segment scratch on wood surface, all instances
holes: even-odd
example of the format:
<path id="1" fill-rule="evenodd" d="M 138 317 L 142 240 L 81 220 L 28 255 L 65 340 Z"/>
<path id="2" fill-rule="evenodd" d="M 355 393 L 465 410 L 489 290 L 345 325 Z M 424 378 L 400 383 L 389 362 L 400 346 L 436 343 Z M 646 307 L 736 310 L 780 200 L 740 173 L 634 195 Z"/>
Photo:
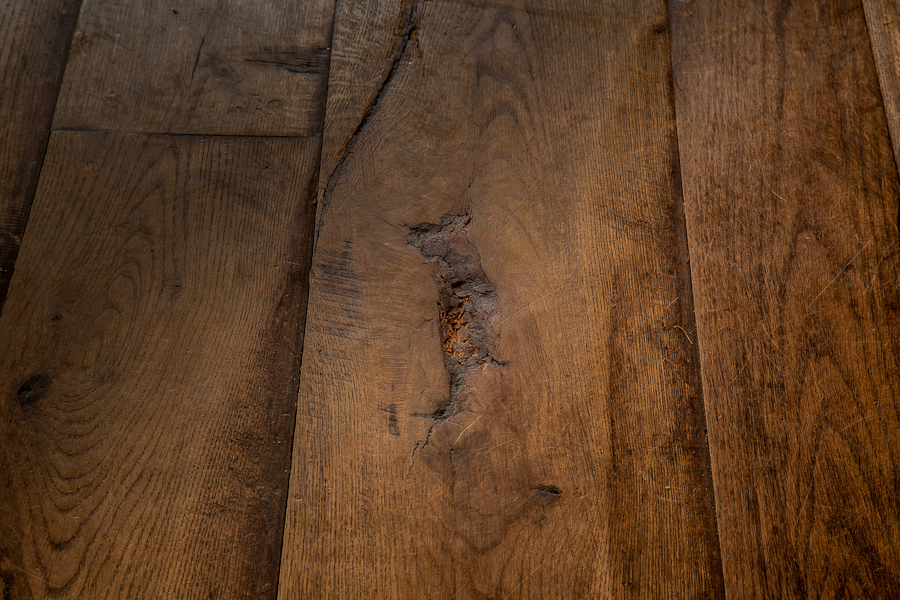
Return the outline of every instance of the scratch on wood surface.
<path id="1" fill-rule="evenodd" d="M 22 534 L 10 524 L 5 521 L 0 521 L 0 524 L 4 525 L 14 532 L 17 536 L 21 545 L 23 539 Z"/>
<path id="2" fill-rule="evenodd" d="M 204 35 L 201 39 L 195 58 L 192 69 L 190 77 L 190 82 L 193 83 L 194 78 L 197 67 L 199 62 L 203 47 L 205 43 L 206 36 Z"/>
<path id="3" fill-rule="evenodd" d="M 772 334 L 766 329 L 765 325 L 760 322 L 760 328 L 764 331 L 771 342 L 773 347 L 786 359 L 788 359 L 788 357 L 784 351 L 779 347 L 774 338 Z"/>
<path id="4" fill-rule="evenodd" d="M 266 48 L 262 50 L 250 53 L 244 58 L 244 62 L 256 63 L 273 66 L 293 74 L 320 76 L 324 75 L 328 65 L 329 51 L 325 48 Z"/>
<path id="5" fill-rule="evenodd" d="M 511 439 L 504 442 L 502 442 L 493 446 L 488 447 L 488 446 L 477 448 L 473 448 L 472 451 L 490 451 L 516 441 L 515 439 Z"/>
<path id="6" fill-rule="evenodd" d="M 210 15 L 206 30 L 201 38 L 201 41 L 198 47 L 190 78 L 190 83 L 193 83 L 194 77 L 201 55 L 205 42 L 205 41 L 211 30 L 214 22 L 222 7 L 223 0 L 219 0 Z"/>
<path id="7" fill-rule="evenodd" d="M 792 529 L 796 529 L 799 522 L 802 517 L 802 514 L 805 508 L 810 496 L 812 492 L 812 487 L 807 491 L 807 492 L 805 497 L 799 509 L 796 514 L 796 517 L 794 521 L 794 525 Z"/>
<path id="8" fill-rule="evenodd" d="M 854 256 L 832 279 L 815 297 L 808 305 L 806 309 L 807 313 L 811 307 L 826 290 L 837 281 L 837 280 L 845 271 L 871 243 L 874 239 L 874 235 Z"/>
<path id="9" fill-rule="evenodd" d="M 856 425 L 869 419 L 878 413 L 871 413 L 862 417 L 840 429 L 838 433 L 842 433 L 848 429 Z"/>
<path id="10" fill-rule="evenodd" d="M 536 573 L 543 568 L 547 561 L 564 549 L 561 545 L 557 550 L 542 559 L 540 564 L 527 575 L 526 577 L 522 578 L 518 585 L 509 592 L 504 598 L 511 598 L 515 592 L 522 587 L 522 585 Z"/>
<path id="11" fill-rule="evenodd" d="M 473 426 L 482 418 L 483 414 L 481 414 L 471 423 L 462 430 L 459 435 L 454 442 L 455 445 L 467 430 Z"/>
<path id="12" fill-rule="evenodd" d="M 44 579 L 38 575 L 22 568 L 17 566 L 10 563 L 7 563 L 8 566 L 25 574 L 28 576 L 33 577 L 46 584 L 49 586 L 50 585 L 49 581 Z"/>

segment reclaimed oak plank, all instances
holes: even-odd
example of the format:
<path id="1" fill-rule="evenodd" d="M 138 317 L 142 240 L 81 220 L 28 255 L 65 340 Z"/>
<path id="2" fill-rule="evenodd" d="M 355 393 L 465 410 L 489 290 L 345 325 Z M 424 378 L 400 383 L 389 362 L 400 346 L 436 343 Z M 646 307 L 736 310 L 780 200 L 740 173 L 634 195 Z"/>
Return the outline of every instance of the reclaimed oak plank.
<path id="1" fill-rule="evenodd" d="M 359 79 L 381 83 L 361 94 L 356 109 L 328 104 L 360 121 L 325 132 L 325 148 L 344 148 L 335 167 L 323 167 L 324 192 L 314 257 L 279 598 L 574 598 L 592 596 L 620 598 L 721 597 L 721 577 L 687 274 L 665 5 L 658 2 L 403 2 L 395 18 L 379 17 L 391 59 L 357 63 L 372 32 L 356 37 L 354 28 L 337 22 L 329 86 L 341 91 Z"/>
<path id="2" fill-rule="evenodd" d="M 4 302 L 32 202 L 49 134 L 52 117 L 81 0 L 13 0 L 0 4 L 0 312 Z"/>
<path id="3" fill-rule="evenodd" d="M 672 51 L 691 265 L 726 595 L 731 598 L 896 598 L 900 592 L 900 378 L 900 240 L 896 226 L 900 190 L 861 4 L 855 0 L 778 2 L 748 0 L 689 2 L 670 0 Z"/>
<path id="4" fill-rule="evenodd" d="M 54 131 L 9 297 L 0 325 L 0 569 L 6 598 L 273 598 L 276 591 L 305 311 L 319 139 L 261 139 Z"/>
<path id="5" fill-rule="evenodd" d="M 257 2 L 249 0 L 153 0 L 124 3 L 113 0 L 85 0 L 74 38 L 53 128 L 152 132 L 157 133 L 312 137 L 320 134 L 335 0 Z"/>

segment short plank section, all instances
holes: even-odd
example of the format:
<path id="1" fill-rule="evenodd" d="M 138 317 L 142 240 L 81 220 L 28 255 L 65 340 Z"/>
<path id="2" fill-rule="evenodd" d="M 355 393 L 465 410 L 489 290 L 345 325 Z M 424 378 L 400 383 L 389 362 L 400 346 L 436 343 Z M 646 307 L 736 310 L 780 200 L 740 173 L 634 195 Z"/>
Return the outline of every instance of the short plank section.
<path id="1" fill-rule="evenodd" d="M 4 302 L 32 202 L 70 42 L 81 0 L 12 0 L 0 4 L 0 311 Z"/>
<path id="2" fill-rule="evenodd" d="M 354 64 L 368 38 L 338 23 L 330 84 L 340 90 L 358 78 L 380 81 L 378 90 L 364 94 L 359 124 L 333 132 L 343 145 L 355 130 L 355 145 L 341 160 L 325 200 L 311 277 L 310 302 L 279 598 L 627 598 L 720 597 L 721 578 L 686 270 L 665 7 L 662 2 L 583 2 L 503 3 L 405 2 L 382 34 L 396 36 L 392 60 L 367 76 Z"/>
<path id="3" fill-rule="evenodd" d="M 318 140 L 262 140 L 54 132 L 0 330 L 0 575 L 6 598 L 273 598 L 276 588 L 289 466 L 310 245 Z"/>
<path id="4" fill-rule="evenodd" d="M 287 136 L 310 136 L 320 134 L 334 0 L 289 1 L 155 0 L 122 3 L 116 0 L 85 0 L 69 59 L 54 125 L 57 129 L 126 130 L 142 132 Z"/>
<path id="5" fill-rule="evenodd" d="M 726 592 L 729 598 L 900 598 L 900 281 L 897 212 L 900 193 L 862 8 L 857 0 L 770 2 L 759 1 L 683 2 L 670 2 L 678 123 L 685 187 L 685 204 Z"/>
<path id="6" fill-rule="evenodd" d="M 885 109 L 893 143 L 895 159 L 900 155 L 900 4 L 892 0 L 863 0 L 869 36 L 875 59 Z"/>

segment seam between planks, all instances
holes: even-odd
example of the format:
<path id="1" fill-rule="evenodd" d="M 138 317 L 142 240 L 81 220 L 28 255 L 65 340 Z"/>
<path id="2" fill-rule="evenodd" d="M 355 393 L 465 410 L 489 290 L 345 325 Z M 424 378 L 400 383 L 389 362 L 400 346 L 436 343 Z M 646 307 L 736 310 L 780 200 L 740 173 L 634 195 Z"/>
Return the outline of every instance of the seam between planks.
<path id="1" fill-rule="evenodd" d="M 693 285 L 694 274 L 691 259 L 691 250 L 685 206 L 685 199 L 678 119 L 671 26 L 671 2 L 667 1 L 666 6 L 667 29 L 666 33 L 669 59 L 669 89 L 674 130 L 675 143 L 670 151 L 676 164 L 672 169 L 675 182 L 678 241 L 677 251 L 679 276 L 684 286 L 684 299 L 688 305 L 686 317 L 695 333 L 695 339 L 689 350 L 696 368 L 696 389 L 703 414 L 703 428 L 702 435 L 703 451 L 707 469 L 707 475 L 712 496 L 711 516 L 715 527 L 715 552 L 717 567 L 715 578 L 717 582 L 717 595 L 722 598 L 727 598 L 721 549 L 721 531 L 718 516 L 718 508 L 719 500 L 712 468 L 712 458 L 708 439 L 709 417 L 703 380 L 703 370 L 700 354 L 701 342 L 695 307 Z"/>
<path id="2" fill-rule="evenodd" d="M 261 135 L 237 134 L 193 133 L 168 132 L 166 131 L 161 132 L 136 129 L 99 129 L 77 128 L 55 128 L 50 131 L 53 133 L 93 133 L 142 134 L 150 136 L 159 136 L 193 138 L 221 138 L 244 139 L 288 139 L 292 140 L 315 139 L 321 139 L 321 134 L 311 135 Z"/>
<path id="3" fill-rule="evenodd" d="M 43 169 L 50 136 L 53 132 L 52 123 L 55 116 L 62 84 L 67 66 L 75 31 L 80 18 L 84 0 L 75 0 L 72 7 L 74 15 L 70 16 L 67 24 L 67 29 L 62 32 L 64 40 L 63 47 L 60 58 L 60 64 L 65 65 L 59 70 L 54 86 L 55 92 L 52 96 L 53 100 L 53 106 L 49 113 L 47 133 L 43 136 L 37 156 L 38 164 L 36 172 L 25 193 L 25 201 L 22 212 L 22 232 L 18 247 L 8 267 L 8 273 L 5 284 L 0 285 L 0 315 L 2 315 L 9 288 L 15 273 L 15 267 L 24 237 L 26 233 L 31 210 Z"/>
<path id="4" fill-rule="evenodd" d="M 332 21 L 327 44 L 328 53 L 326 59 L 325 77 L 320 98 L 321 108 L 319 115 L 320 124 L 319 135 L 320 141 L 317 162 L 309 189 L 307 200 L 313 202 L 311 223 L 312 232 L 304 250 L 309 253 L 309 268 L 307 274 L 307 282 L 306 305 L 303 309 L 302 325 L 298 325 L 299 330 L 299 358 L 296 362 L 295 381 L 293 394 L 294 400 L 295 417 L 290 440 L 290 459 L 287 477 L 288 483 L 281 522 L 281 534 L 277 552 L 278 566 L 275 584 L 275 597 L 279 597 L 283 563 L 284 545 L 287 520 L 287 512 L 290 505 L 290 484 L 294 464 L 300 396 L 300 375 L 305 354 L 305 332 L 308 321 L 308 310 L 315 256 L 315 249 L 318 236 L 318 230 L 316 217 L 318 192 L 324 143 L 324 132 L 328 93 L 330 85 L 331 61 L 335 29 L 337 25 L 340 0 L 335 0 L 331 11 Z"/>

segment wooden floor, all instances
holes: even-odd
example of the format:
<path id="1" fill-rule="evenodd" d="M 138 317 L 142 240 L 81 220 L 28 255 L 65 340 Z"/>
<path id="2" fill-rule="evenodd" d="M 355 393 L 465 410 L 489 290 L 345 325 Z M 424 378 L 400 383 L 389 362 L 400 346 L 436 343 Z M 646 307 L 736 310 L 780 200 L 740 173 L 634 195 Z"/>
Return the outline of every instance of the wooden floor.
<path id="1" fill-rule="evenodd" d="M 900 179 L 900 4 L 892 0 L 500 0 L 3 0 L 0 11 L 0 589 L 9 599 L 322 599 L 691 598 L 767 599 L 900 598 Z"/>

